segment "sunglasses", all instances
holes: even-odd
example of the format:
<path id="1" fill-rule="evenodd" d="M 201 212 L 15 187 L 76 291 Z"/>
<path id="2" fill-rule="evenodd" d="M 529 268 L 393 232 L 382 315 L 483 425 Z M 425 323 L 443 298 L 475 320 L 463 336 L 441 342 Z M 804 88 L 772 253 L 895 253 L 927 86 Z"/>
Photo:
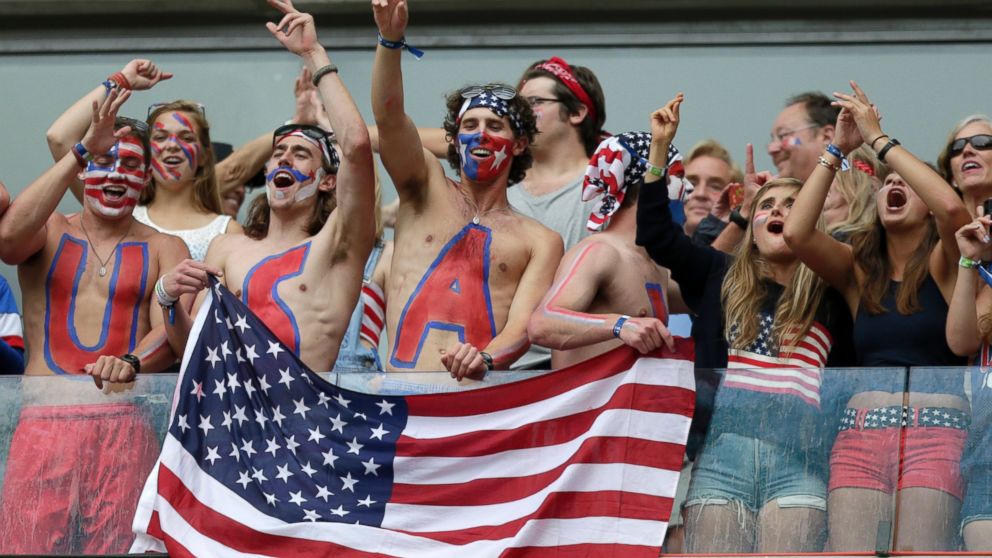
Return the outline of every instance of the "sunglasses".
<path id="1" fill-rule="evenodd" d="M 150 119 L 153 113 L 163 107 L 169 106 L 174 104 L 174 102 L 161 102 L 149 105 L 147 113 L 146 119 Z M 205 120 L 206 118 L 205 110 L 205 106 L 201 103 L 191 103 L 196 106 L 198 111 Z M 181 110 L 180 108 L 175 110 Z"/>
<path id="2" fill-rule="evenodd" d="M 497 98 L 506 101 L 510 100 L 516 97 L 517 91 L 511 86 L 500 84 L 489 84 L 483 85 L 470 86 L 462 89 L 459 93 L 463 99 L 471 99 L 479 96 L 486 92 L 490 93 Z"/>
<path id="3" fill-rule="evenodd" d="M 300 133 L 309 138 L 314 140 L 320 145 L 325 157 L 336 166 L 337 162 L 336 152 L 333 147 L 333 143 L 335 138 L 333 133 L 316 126 L 303 124 L 294 124 L 292 123 L 281 126 L 274 131 L 273 138 L 273 146 L 283 137 L 296 132 Z"/>
<path id="4" fill-rule="evenodd" d="M 984 134 L 980 134 L 969 137 L 956 139 L 950 144 L 949 153 L 950 158 L 956 156 L 963 152 L 966 145 L 969 144 L 977 150 L 987 150 L 992 149 L 992 135 Z"/>

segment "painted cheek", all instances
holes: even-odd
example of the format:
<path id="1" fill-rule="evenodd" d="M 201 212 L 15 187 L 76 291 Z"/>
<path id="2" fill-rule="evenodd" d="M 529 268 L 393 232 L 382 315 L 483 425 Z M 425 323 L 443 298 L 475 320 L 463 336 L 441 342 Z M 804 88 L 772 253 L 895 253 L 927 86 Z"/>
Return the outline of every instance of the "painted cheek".
<path id="1" fill-rule="evenodd" d="M 762 226 L 766 224 L 770 216 L 771 211 L 763 210 L 755 212 L 755 214 L 753 222 L 755 226 Z"/>

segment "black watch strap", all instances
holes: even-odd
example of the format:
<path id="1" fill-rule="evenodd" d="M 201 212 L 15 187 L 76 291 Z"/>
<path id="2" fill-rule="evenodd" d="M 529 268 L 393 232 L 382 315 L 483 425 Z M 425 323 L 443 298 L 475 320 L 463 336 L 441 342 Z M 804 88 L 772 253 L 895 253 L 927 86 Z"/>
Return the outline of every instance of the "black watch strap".
<path id="1" fill-rule="evenodd" d="M 894 138 L 890 138 L 888 142 L 879 150 L 878 154 L 878 158 L 881 162 L 885 162 L 885 158 L 887 154 L 892 148 L 901 144 L 898 140 Z"/>
<path id="2" fill-rule="evenodd" d="M 132 354 L 128 353 L 117 358 L 124 361 L 131 365 L 135 373 L 136 374 L 140 372 L 141 365 L 140 360 L 138 357 Z"/>
<path id="3" fill-rule="evenodd" d="M 731 222 L 738 226 L 741 230 L 746 230 L 748 223 L 748 219 L 741 214 L 738 209 L 733 209 L 730 214 L 729 218 Z"/>
<path id="4" fill-rule="evenodd" d="M 493 370 L 494 364 L 493 357 L 488 353 L 480 351 L 479 354 L 487 368 L 487 372 Z"/>

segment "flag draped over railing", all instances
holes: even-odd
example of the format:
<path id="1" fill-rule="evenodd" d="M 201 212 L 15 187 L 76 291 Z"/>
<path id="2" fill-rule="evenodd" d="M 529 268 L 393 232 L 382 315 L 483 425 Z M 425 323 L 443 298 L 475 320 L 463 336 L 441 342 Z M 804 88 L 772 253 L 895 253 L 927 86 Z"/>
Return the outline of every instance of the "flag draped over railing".
<path id="1" fill-rule="evenodd" d="M 136 541 L 132 551 L 167 550 L 171 556 L 223 556 L 228 555 L 461 557 L 546 555 L 552 546 L 559 556 L 657 556 L 667 527 L 694 405 L 691 341 L 679 340 L 677 352 L 640 357 L 625 347 L 576 366 L 513 383 L 461 392 L 400 397 L 358 393 L 334 387 L 309 370 L 229 291 L 215 283 L 196 318 L 177 386 L 172 418 L 160 459 L 147 482 L 135 518 Z"/>

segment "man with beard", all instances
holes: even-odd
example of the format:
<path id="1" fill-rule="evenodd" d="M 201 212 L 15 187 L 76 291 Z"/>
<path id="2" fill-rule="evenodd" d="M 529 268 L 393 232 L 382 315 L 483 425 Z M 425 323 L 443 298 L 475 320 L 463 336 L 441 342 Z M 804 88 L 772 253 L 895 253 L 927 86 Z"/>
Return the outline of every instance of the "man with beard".
<path id="1" fill-rule="evenodd" d="M 130 541 L 130 519 L 144 478 L 157 455 L 157 437 L 139 406 L 127 402 L 125 393 L 138 372 L 160 371 L 176 360 L 165 339 L 160 312 L 151 308 L 154 278 L 189 254 L 181 241 L 136 222 L 131 213 L 148 179 L 148 129 L 140 122 L 115 116 L 130 93 L 114 91 L 101 104 L 93 103 L 92 121 L 86 136 L 17 198 L 0 220 L 0 256 L 7 264 L 17 265 L 23 295 L 26 338 L 31 349 L 26 376 L 63 376 L 42 382 L 24 382 L 21 416 L 12 441 L 0 509 L 0 553 L 68 553 L 101 554 L 126 552 Z M 54 211 L 77 174 L 85 186 L 82 212 L 67 217 Z M 89 374 L 100 391 L 72 380 Z"/>
<path id="2" fill-rule="evenodd" d="M 340 159 L 327 131 L 311 125 L 287 124 L 274 131 L 272 154 L 265 166 L 267 195 L 257 197 L 249 210 L 243 233 L 222 235 L 213 241 L 204 263 L 186 260 L 161 279 L 160 301 L 167 315 L 173 314 L 175 325 L 169 325 L 170 342 L 177 350 L 185 345 L 191 326 L 190 316 L 174 301 L 183 294 L 198 292 L 208 285 L 207 273 L 215 274 L 262 319 L 284 345 L 315 371 L 330 370 L 362 287 L 363 269 L 375 236 L 373 159 L 368 133 L 359 111 L 318 39 L 312 15 L 298 12 L 289 0 L 270 0 L 270 4 L 286 14 L 279 24 L 267 23 L 268 30 L 289 50 L 301 57 L 314 78 L 339 143 Z"/>
<path id="3" fill-rule="evenodd" d="M 373 7 L 380 38 L 373 69 L 373 110 L 378 128 L 380 154 L 399 195 L 394 257 L 386 288 L 389 347 L 386 370 L 448 370 L 454 378 L 480 377 L 493 368 L 504 369 L 528 349 L 527 320 L 550 284 L 563 250 L 561 237 L 539 223 L 515 212 L 506 200 L 508 183 L 520 180 L 532 160 L 528 148 L 536 130 L 530 105 L 511 87 L 500 84 L 468 87 L 448 96 L 445 129 L 451 139 L 448 160 L 460 175 L 459 183 L 446 178 L 439 161 L 424 148 L 415 125 L 404 111 L 402 76 L 400 62 L 408 16 L 405 0 L 374 0 Z"/>

